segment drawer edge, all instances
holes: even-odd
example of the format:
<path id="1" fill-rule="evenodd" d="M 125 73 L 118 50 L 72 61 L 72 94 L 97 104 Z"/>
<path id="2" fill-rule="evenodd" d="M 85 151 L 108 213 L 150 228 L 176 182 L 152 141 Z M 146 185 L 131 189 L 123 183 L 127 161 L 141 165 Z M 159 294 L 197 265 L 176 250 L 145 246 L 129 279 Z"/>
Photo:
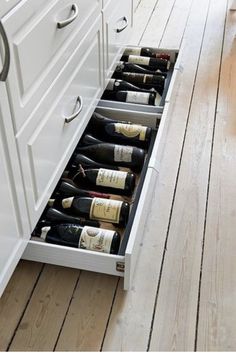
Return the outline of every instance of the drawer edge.
<path id="1" fill-rule="evenodd" d="M 124 263 L 124 256 L 113 255 L 72 248 L 50 244 L 38 241 L 30 240 L 22 257 L 23 259 L 28 260 L 41 262 L 56 265 L 85 270 L 123 277 L 124 273 L 117 270 L 118 263 Z"/>
<path id="2" fill-rule="evenodd" d="M 153 168 L 148 167 L 144 183 L 142 189 L 141 197 L 140 197 L 133 224 L 130 234 L 125 254 L 125 263 L 124 286 L 125 291 L 130 289 L 130 288 L 135 270 L 136 261 L 137 261 L 140 249 L 142 246 L 142 237 L 146 222 L 148 218 L 148 214 L 151 206 L 151 202 L 154 189 L 157 181 L 158 175 L 157 171 Z"/>

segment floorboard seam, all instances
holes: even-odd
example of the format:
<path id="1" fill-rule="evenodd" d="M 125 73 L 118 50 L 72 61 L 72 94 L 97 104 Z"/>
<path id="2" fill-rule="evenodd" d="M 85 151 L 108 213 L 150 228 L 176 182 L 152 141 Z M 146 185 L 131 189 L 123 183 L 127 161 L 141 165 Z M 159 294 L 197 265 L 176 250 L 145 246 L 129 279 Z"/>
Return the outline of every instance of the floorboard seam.
<path id="1" fill-rule="evenodd" d="M 61 327 L 57 336 L 53 349 L 53 351 L 55 351 L 60 337 L 61 333 L 63 329 L 66 318 L 68 314 L 71 303 L 74 297 L 74 294 L 79 282 L 81 275 L 82 271 L 80 271 L 77 279 L 69 302 L 68 305 L 64 318 L 62 322 Z"/>
<path id="2" fill-rule="evenodd" d="M 34 285 L 31 291 L 28 299 L 24 309 L 19 319 L 12 336 L 10 341 L 7 347 L 6 351 L 9 351 L 11 345 L 14 339 L 20 324 L 22 320 L 30 302 L 32 296 L 39 281 L 39 279 L 45 267 L 45 264 L 43 264 L 41 269 L 37 277 Z"/>
<path id="3" fill-rule="evenodd" d="M 220 62 L 218 78 L 218 84 L 216 98 L 216 102 L 213 128 L 212 137 L 211 151 L 209 168 L 207 193 L 205 210 L 204 229 L 203 231 L 202 250 L 201 258 L 200 273 L 199 279 L 198 298 L 197 312 L 196 319 L 195 340 L 194 345 L 194 351 L 197 351 L 198 328 L 199 324 L 199 312 L 200 308 L 201 292 L 202 271 L 203 265 L 204 251 L 205 247 L 206 227 L 207 220 L 208 206 L 209 193 L 212 162 L 214 145 L 215 133 L 217 109 L 218 105 L 219 91 L 220 82 L 221 78 L 222 58 L 223 58 L 224 46 L 226 30 L 227 12 L 227 8 L 228 0 L 227 0 L 226 7 L 226 13 L 224 27 L 222 43 L 221 55 Z"/>
<path id="4" fill-rule="evenodd" d="M 113 299 L 112 301 L 110 310 L 106 325 L 104 332 L 104 333 L 100 349 L 100 353 L 103 349 L 103 348 L 105 340 L 106 335 L 110 321 L 111 316 L 115 300 L 118 288 L 118 287 L 120 280 L 120 276 L 117 281 L 116 287 L 114 292 Z"/>
<path id="5" fill-rule="evenodd" d="M 193 84 L 191 97 L 189 105 L 188 115 L 186 123 L 182 146 L 177 174 L 176 179 L 172 202 L 169 219 L 167 230 L 165 243 L 164 248 L 159 276 L 156 293 L 152 318 L 151 323 L 150 332 L 146 351 L 149 351 L 150 349 L 151 342 L 153 330 L 153 326 L 155 318 L 158 299 L 158 298 L 162 276 L 162 275 L 167 247 L 169 233 L 172 215 L 174 205 L 175 201 L 176 192 L 178 184 L 178 181 L 181 165 L 185 142 L 187 131 L 189 120 L 192 104 L 195 89 L 195 85 L 198 73 L 199 66 L 202 49 L 203 44 L 203 40 L 205 33 L 207 20 L 208 18 L 210 4 L 210 0 L 209 2 L 207 12 L 206 20 L 204 26 L 202 37 L 202 40 L 199 53 L 198 59 L 196 67 L 195 75 Z M 187 23 L 186 21 L 186 25 L 187 27 Z"/>
<path id="6" fill-rule="evenodd" d="M 146 30 L 152 16 L 158 4 L 159 0 L 156 0 L 155 6 L 154 6 L 150 15 L 146 23 L 145 27 L 141 36 L 139 40 L 138 45 L 140 45 L 140 41 L 141 42 Z"/>

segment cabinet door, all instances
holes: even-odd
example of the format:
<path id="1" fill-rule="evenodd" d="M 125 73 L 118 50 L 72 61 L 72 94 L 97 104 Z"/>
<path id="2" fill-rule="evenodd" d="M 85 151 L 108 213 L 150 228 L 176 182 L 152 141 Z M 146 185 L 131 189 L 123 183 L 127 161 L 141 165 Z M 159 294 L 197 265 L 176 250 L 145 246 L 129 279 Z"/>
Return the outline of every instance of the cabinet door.
<path id="1" fill-rule="evenodd" d="M 23 189 L 23 184 L 21 176 L 16 147 L 14 140 L 13 132 L 9 110 L 6 90 L 4 82 L 0 82 L 0 201 L 1 199 L 0 206 L 0 297 L 27 244 L 27 241 L 30 236 L 30 234 L 26 206 Z M 1 59 L 0 62 L 0 71 L 2 67 Z"/>
<path id="2" fill-rule="evenodd" d="M 15 8 L 2 18 L 2 23 L 8 39 L 10 49 L 11 61 L 10 69 L 7 82 L 7 87 L 11 109 L 13 124 L 16 134 L 31 118 L 31 114 L 43 98 L 55 79 L 80 43 L 89 31 L 91 26 L 99 16 L 101 9 L 101 0 L 40 0 L 34 1 L 30 0 L 21 1 Z M 58 26 L 71 18 L 71 22 L 67 25 L 59 28 Z"/>

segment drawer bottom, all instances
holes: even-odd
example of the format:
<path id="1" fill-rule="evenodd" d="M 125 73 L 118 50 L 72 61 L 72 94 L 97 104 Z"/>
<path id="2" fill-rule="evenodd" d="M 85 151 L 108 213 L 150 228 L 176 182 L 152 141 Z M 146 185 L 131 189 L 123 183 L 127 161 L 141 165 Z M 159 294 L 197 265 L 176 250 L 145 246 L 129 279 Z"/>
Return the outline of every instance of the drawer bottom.
<path id="1" fill-rule="evenodd" d="M 159 123 L 160 117 L 158 114 L 142 113 L 138 114 L 134 111 L 126 111 L 110 109 L 98 109 L 97 111 L 105 116 L 119 120 L 128 121 L 145 125 L 154 128 L 152 140 L 151 140 L 147 156 L 135 193 L 135 199 L 130 214 L 129 220 L 123 235 L 118 255 L 114 255 L 73 248 L 51 244 L 35 239 L 30 241 L 23 255 L 24 259 L 81 269 L 125 277 L 124 288 L 129 289 L 136 262 L 140 247 L 140 243 L 144 233 L 144 229 L 150 206 L 153 191 L 158 174 L 155 169 L 149 166 L 149 162 L 156 137 L 156 127 Z"/>

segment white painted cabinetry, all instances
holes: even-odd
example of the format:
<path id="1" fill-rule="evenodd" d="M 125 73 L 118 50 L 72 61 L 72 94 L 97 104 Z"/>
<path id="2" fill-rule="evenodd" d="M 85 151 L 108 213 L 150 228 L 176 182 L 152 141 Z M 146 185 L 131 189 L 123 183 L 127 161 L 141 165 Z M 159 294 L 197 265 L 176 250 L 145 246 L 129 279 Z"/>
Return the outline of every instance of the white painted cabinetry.
<path id="1" fill-rule="evenodd" d="M 153 135 L 152 143 L 154 154 L 149 153 L 141 179 L 139 191 L 139 202 L 132 209 L 132 216 L 130 226 L 126 228 L 119 254 L 113 255 L 54 245 L 29 239 L 32 231 L 40 217 L 75 147 L 84 131 L 92 113 L 96 108 L 105 86 L 121 56 L 124 46 L 128 39 L 132 24 L 133 0 L 36 0 L 13 1 L 13 7 L 1 12 L 1 37 L 5 40 L 0 40 L 0 75 L 3 66 L 5 71 L 0 82 L 0 154 L 2 166 L 0 173 L 0 184 L 2 204 L 0 204 L 0 289 L 1 294 L 20 256 L 27 259 L 106 273 L 124 277 L 124 288 L 129 288 L 139 250 L 152 195 L 158 175 L 158 154 L 163 145 L 163 140 L 161 134 Z M 155 128 L 161 116 L 162 108 L 120 104 L 105 104 L 97 108 L 104 115 L 113 116 L 119 120 L 131 121 Z M 162 120 L 160 132 L 165 128 Z M 175 58 L 174 51 L 171 57 Z"/>
<path id="2" fill-rule="evenodd" d="M 8 99 L 4 83 L 0 81 L 0 296 L 4 289 L 24 250 L 30 237 L 30 232 L 27 212 L 22 181 L 14 137 L 13 131 L 11 123 L 11 118 L 8 103 Z M 1 58 L 0 60 L 0 67 L 2 67 Z"/>

